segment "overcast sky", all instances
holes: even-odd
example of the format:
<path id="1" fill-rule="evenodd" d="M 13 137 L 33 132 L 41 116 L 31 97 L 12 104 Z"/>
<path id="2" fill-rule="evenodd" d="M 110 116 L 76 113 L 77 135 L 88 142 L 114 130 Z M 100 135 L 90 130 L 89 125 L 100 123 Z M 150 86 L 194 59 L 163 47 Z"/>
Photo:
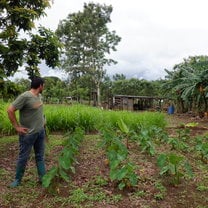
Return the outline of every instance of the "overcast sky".
<path id="1" fill-rule="evenodd" d="M 107 68 L 107 72 L 110 76 L 116 73 L 122 73 L 129 77 L 143 78 L 149 80 L 153 80 L 163 78 L 165 74 L 164 69 L 171 70 L 175 64 L 181 63 L 184 59 L 190 56 L 203 55 L 208 55 L 208 0 L 130 0 L 126 1 L 116 0 L 98 0 L 94 1 L 70 0 L 55 0 L 51 8 L 46 10 L 47 16 L 38 21 L 37 25 L 40 24 L 55 31 L 60 20 L 64 19 L 71 13 L 82 11 L 84 3 L 92 2 L 104 4 L 113 6 L 113 11 L 111 15 L 112 22 L 108 25 L 110 30 L 115 30 L 117 35 L 119 35 L 122 39 L 117 48 L 117 51 L 110 54 L 119 63 Z M 58 75 L 50 69 L 49 74 Z"/>

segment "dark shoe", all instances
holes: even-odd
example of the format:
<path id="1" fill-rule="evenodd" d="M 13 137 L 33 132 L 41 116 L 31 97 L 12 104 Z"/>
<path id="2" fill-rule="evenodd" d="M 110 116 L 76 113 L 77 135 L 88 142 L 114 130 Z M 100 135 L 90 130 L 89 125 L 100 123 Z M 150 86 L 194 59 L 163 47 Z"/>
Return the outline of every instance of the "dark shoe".
<path id="1" fill-rule="evenodd" d="M 16 174 L 15 179 L 9 186 L 10 188 L 14 188 L 20 185 L 22 177 L 23 177 L 25 170 L 26 169 L 18 166 L 16 168 Z"/>
<path id="2" fill-rule="evenodd" d="M 16 180 L 12 182 L 9 186 L 9 188 L 14 188 L 20 185 L 21 181 L 17 179 Z"/>

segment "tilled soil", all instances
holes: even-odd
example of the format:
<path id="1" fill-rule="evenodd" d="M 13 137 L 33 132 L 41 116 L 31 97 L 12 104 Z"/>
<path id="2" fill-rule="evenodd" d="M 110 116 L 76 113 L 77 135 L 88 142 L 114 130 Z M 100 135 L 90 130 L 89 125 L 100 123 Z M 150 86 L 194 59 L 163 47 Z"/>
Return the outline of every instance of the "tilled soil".
<path id="1" fill-rule="evenodd" d="M 191 159 L 191 163 L 195 175 L 193 179 L 183 178 L 180 184 L 176 185 L 170 182 L 172 179 L 168 176 L 160 176 L 155 157 L 149 155 L 142 151 L 137 144 L 130 143 L 129 148 L 129 154 L 132 161 L 138 165 L 137 172 L 139 179 L 137 187 L 131 187 L 123 190 L 119 190 L 114 182 L 110 181 L 109 176 L 109 167 L 106 163 L 106 158 L 105 151 L 99 145 L 100 138 L 96 135 L 87 135 L 82 144 L 79 152 L 75 166 L 76 173 L 71 175 L 71 181 L 68 183 L 60 181 L 54 194 L 49 193 L 37 183 L 37 175 L 33 155 L 28 163 L 27 169 L 21 186 L 15 189 L 11 189 L 6 186 L 13 180 L 14 175 L 15 163 L 18 152 L 18 142 L 4 143 L 0 148 L 0 191 L 1 195 L 0 200 L 0 208 L 26 208 L 32 207 L 36 208 L 55 207 L 80 207 L 111 208 L 180 208 L 208 208 L 208 166 L 202 162 L 198 156 L 191 153 L 184 153 L 187 159 Z M 198 135 L 206 135 L 208 124 L 206 119 L 190 118 L 189 116 L 173 115 L 168 117 L 169 124 L 167 130 L 170 136 L 177 136 L 177 130 L 184 127 L 180 124 L 191 122 L 199 122 L 198 126 L 190 129 L 191 139 Z M 56 162 L 58 155 L 62 148 L 62 145 L 58 145 L 46 151 L 46 163 L 48 171 Z M 75 203 L 71 198 L 75 190 L 83 191 L 88 196 L 105 196 L 101 200 L 87 199 L 87 198 L 79 203 Z M 162 146 L 158 145 L 156 148 L 158 152 L 166 151 L 170 146 Z M 59 139 L 63 139 L 61 135 L 51 135 L 51 139 L 55 137 Z M 103 184 L 97 179 L 105 179 Z"/>

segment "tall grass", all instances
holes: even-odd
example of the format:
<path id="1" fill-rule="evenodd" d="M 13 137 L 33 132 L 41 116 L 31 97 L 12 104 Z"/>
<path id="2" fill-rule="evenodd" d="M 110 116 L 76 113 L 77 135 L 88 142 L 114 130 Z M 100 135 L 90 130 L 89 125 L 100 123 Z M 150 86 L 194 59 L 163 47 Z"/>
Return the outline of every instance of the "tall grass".
<path id="1" fill-rule="evenodd" d="M 87 106 L 77 105 L 70 105 L 72 106 L 64 105 L 46 105 L 44 109 L 45 115 L 46 115 L 46 119 L 47 127 L 52 131 L 69 131 L 73 130 L 77 127 L 84 129 L 87 133 L 96 129 L 96 125 L 101 117 L 101 111 L 100 109 Z"/>
<path id="2" fill-rule="evenodd" d="M 8 104 L 0 100 L 0 135 L 11 135 L 15 133 L 15 129 L 12 126 L 8 118 L 7 114 L 7 110 Z M 18 115 L 17 116 L 18 118 Z"/>
<path id="3" fill-rule="evenodd" d="M 164 128 L 166 125 L 165 115 L 163 113 L 155 112 L 139 112 L 119 111 L 105 111 L 103 114 L 103 120 L 104 124 L 105 122 L 109 123 L 112 128 L 117 127 L 117 122 L 121 119 L 123 120 L 125 124 L 129 127 L 129 129 L 136 131 L 138 128 L 142 127 L 147 128 L 152 126 L 156 126 L 160 128 Z"/>
<path id="4" fill-rule="evenodd" d="M 130 129 L 135 130 L 142 126 L 143 127 L 147 128 L 151 126 L 156 126 L 160 128 L 164 128 L 166 126 L 166 122 L 164 114 L 157 112 L 149 112 L 139 113 L 123 111 L 117 111 L 101 110 L 103 109 L 93 107 L 80 105 L 65 106 L 55 105 L 57 106 L 47 105 L 45 108 L 45 113 L 47 120 L 47 125 L 50 131 L 70 131 L 76 128 L 77 126 L 83 128 L 87 132 L 95 131 L 105 126 L 107 126 L 112 129 L 117 128 L 117 122 L 121 119 L 128 125 Z"/>
<path id="5" fill-rule="evenodd" d="M 148 128 L 154 126 L 161 128 L 164 128 L 166 125 L 165 115 L 163 113 L 155 112 L 139 112 L 117 111 L 103 110 L 99 108 L 77 104 L 79 105 L 44 105 L 44 112 L 46 117 L 47 127 L 50 132 L 56 131 L 60 131 L 64 132 L 73 131 L 77 126 L 88 132 L 96 131 L 106 126 L 109 128 L 116 129 L 118 121 L 121 119 L 127 124 L 130 129 L 135 131 L 141 127 Z M 0 126 L 0 134 L 14 134 L 15 132 L 10 122 L 6 113 L 6 109 L 9 104 L 1 103 L 1 107 L 0 109 L 1 113 Z"/>

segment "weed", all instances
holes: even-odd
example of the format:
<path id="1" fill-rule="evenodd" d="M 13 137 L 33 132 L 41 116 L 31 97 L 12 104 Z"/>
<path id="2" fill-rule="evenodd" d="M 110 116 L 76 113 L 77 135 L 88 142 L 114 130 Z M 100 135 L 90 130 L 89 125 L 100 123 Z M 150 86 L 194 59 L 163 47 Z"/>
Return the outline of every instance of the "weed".
<path id="1" fill-rule="evenodd" d="M 200 191 L 208 191 L 208 186 L 202 184 L 198 184 L 197 186 L 197 190 Z"/>
<path id="2" fill-rule="evenodd" d="M 144 194 L 146 194 L 144 190 L 140 190 L 142 191 L 136 191 L 134 194 L 134 196 L 138 197 L 142 197 L 146 195 Z"/>
<path id="3" fill-rule="evenodd" d="M 115 194 L 117 195 L 112 195 L 110 199 L 110 202 L 113 203 L 118 203 L 121 199 L 122 201 L 122 195 L 120 194 Z"/>
<path id="4" fill-rule="evenodd" d="M 102 186 L 100 187 L 107 185 L 108 184 L 108 180 L 105 178 L 101 176 L 96 176 L 95 179 L 95 185 Z"/>
<path id="5" fill-rule="evenodd" d="M 90 197 L 85 193 L 83 188 L 78 188 L 72 191 L 70 196 L 69 197 L 69 201 L 74 204 L 78 204 L 82 203 L 88 199 Z"/>
<path id="6" fill-rule="evenodd" d="M 163 200 L 166 194 L 166 190 L 167 191 L 165 187 L 164 187 L 160 181 L 156 181 L 154 185 L 155 185 L 155 188 L 160 192 L 155 194 L 154 193 L 154 198 L 158 200 Z"/>

